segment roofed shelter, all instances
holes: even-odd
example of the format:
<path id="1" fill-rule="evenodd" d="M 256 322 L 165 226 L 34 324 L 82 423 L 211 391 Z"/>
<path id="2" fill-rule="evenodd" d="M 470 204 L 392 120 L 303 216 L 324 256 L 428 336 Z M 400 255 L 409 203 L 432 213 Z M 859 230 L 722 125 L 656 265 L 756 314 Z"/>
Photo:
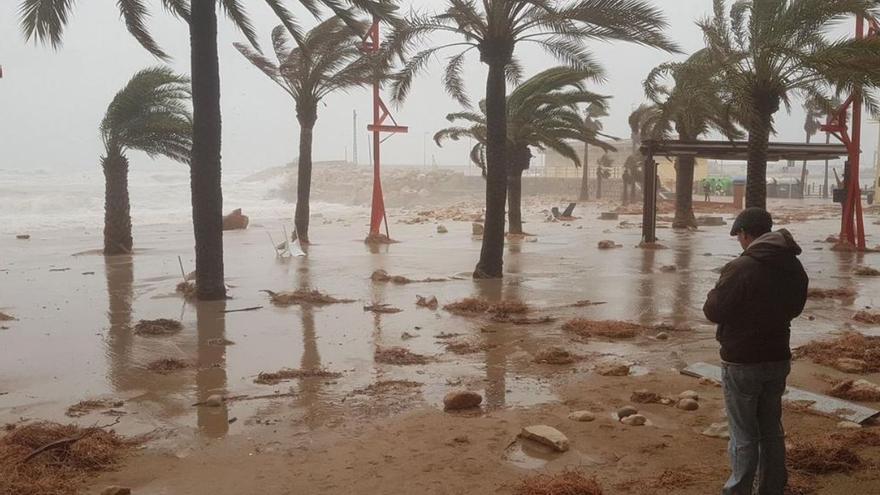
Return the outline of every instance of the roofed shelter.
<path id="1" fill-rule="evenodd" d="M 690 141 L 668 140 L 647 140 L 642 143 L 640 150 L 645 159 L 644 165 L 643 212 L 642 243 L 648 244 L 656 242 L 657 180 L 657 163 L 654 158 L 659 156 L 671 159 L 684 156 L 716 160 L 747 160 L 748 148 L 748 141 Z M 771 143 L 770 142 L 767 154 L 768 161 L 792 160 L 797 161 L 818 161 L 831 160 L 848 157 L 849 153 L 847 147 L 842 144 Z"/>

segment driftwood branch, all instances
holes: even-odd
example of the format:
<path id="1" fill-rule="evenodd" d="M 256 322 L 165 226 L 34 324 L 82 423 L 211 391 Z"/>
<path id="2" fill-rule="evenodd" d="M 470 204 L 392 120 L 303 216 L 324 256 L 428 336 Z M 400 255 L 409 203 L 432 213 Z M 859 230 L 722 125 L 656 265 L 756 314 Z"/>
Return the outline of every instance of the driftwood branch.
<path id="1" fill-rule="evenodd" d="M 93 426 L 84 430 L 81 434 L 74 437 L 70 437 L 55 441 L 40 447 L 33 451 L 19 463 L 23 464 L 28 462 L 32 459 L 45 452 L 59 448 L 68 446 L 85 438 L 94 432 L 114 426 L 120 422 L 121 418 L 117 417 L 113 423 L 101 426 Z"/>

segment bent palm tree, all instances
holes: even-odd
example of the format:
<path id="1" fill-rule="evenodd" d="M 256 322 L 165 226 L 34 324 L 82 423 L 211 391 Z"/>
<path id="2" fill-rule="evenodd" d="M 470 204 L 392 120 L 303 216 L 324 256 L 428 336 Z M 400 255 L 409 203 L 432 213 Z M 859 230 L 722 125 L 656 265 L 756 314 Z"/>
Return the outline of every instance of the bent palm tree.
<path id="1" fill-rule="evenodd" d="M 596 199 L 602 200 L 602 182 L 611 177 L 611 171 L 615 160 L 606 152 L 597 160 L 596 175 Z"/>
<path id="2" fill-rule="evenodd" d="M 663 64 L 652 70 L 644 84 L 645 93 L 656 107 L 658 112 L 652 138 L 667 139 L 674 128 L 681 141 L 695 141 L 710 131 L 718 131 L 730 139 L 740 138 L 743 134 L 735 127 L 729 104 L 725 101 L 716 69 L 706 50 L 693 54 L 686 62 Z M 695 158 L 691 156 L 680 156 L 675 159 L 676 179 L 676 206 L 673 228 L 696 228 L 696 221 L 693 209 L 693 193 Z M 672 87 L 663 86 L 667 80 L 673 83 Z"/>
<path id="3" fill-rule="evenodd" d="M 826 33 L 836 24 L 852 15 L 870 15 L 876 2 L 871 0 L 739 0 L 728 10 L 726 0 L 714 0 L 714 16 L 700 23 L 711 57 L 721 65 L 722 77 L 731 100 L 741 105 L 738 117 L 748 132 L 749 143 L 746 206 L 765 207 L 767 151 L 775 113 L 782 107 L 790 109 L 793 94 L 826 101 L 828 88 L 847 93 L 858 87 L 875 87 L 880 85 L 880 39 L 874 38 L 829 41 Z M 874 99 L 868 96 L 869 105 L 875 106 Z"/>
<path id="4" fill-rule="evenodd" d="M 507 188 L 506 150 L 507 130 L 506 103 L 507 81 L 519 81 L 522 70 L 515 56 L 517 44 L 535 43 L 553 57 L 579 70 L 596 68 L 596 64 L 585 47 L 585 42 L 599 40 L 622 40 L 674 51 L 676 46 L 662 34 L 667 24 L 660 11 L 643 0 L 572 0 L 560 1 L 538 0 L 446 0 L 444 12 L 431 15 L 413 15 L 397 27 L 388 42 L 388 49 L 402 57 L 424 43 L 429 35 L 449 33 L 458 37 L 460 41 L 438 45 L 419 51 L 407 59 L 393 86 L 395 100 L 400 101 L 407 96 L 415 75 L 423 70 L 437 53 L 449 48 L 461 48 L 459 52 L 448 59 L 443 79 L 447 92 L 465 106 L 471 106 L 461 77 L 467 54 L 474 50 L 478 52 L 482 63 L 488 66 L 485 99 L 487 132 L 486 139 L 486 222 L 480 258 L 474 273 L 474 278 L 501 278 L 503 273 L 504 211 Z"/>
<path id="5" fill-rule="evenodd" d="M 312 153 L 313 131 L 318 115 L 318 105 L 327 96 L 334 92 L 363 86 L 371 82 L 374 76 L 374 68 L 371 60 L 363 55 L 360 49 L 360 37 L 340 18 L 334 15 L 304 35 L 297 45 L 291 48 L 284 26 L 278 26 L 272 32 L 273 45 L 278 63 L 274 63 L 243 43 L 234 43 L 235 47 L 252 63 L 289 94 L 295 101 L 297 118 L 300 125 L 297 200 L 295 215 L 295 233 L 302 243 L 309 243 L 309 206 L 312 169 Z"/>
<path id="6" fill-rule="evenodd" d="M 221 161 L 220 157 L 221 143 L 220 82 L 217 37 L 217 10 L 218 3 L 254 47 L 258 48 L 256 32 L 240 0 L 162 0 L 162 7 L 188 23 L 190 35 L 193 114 L 193 138 L 191 168 L 191 186 L 198 298 L 202 300 L 217 300 L 226 298 L 223 259 Z M 19 10 L 22 27 L 27 38 L 47 43 L 57 49 L 61 44 L 64 30 L 74 7 L 73 0 L 21 0 Z M 150 14 L 143 0 L 117 0 L 117 7 L 129 31 L 142 46 L 160 59 L 168 58 L 150 34 L 146 22 Z M 395 8 L 392 0 L 299 0 L 313 15 L 318 15 L 320 6 L 324 5 L 348 20 L 352 20 L 351 14 L 342 8 L 347 5 L 367 11 L 379 17 L 388 17 Z M 284 5 L 282 0 L 263 0 L 297 40 L 301 38 L 300 29 L 291 13 Z"/>
<path id="7" fill-rule="evenodd" d="M 628 122 L 631 132 L 631 154 L 626 158 L 623 168 L 622 179 L 623 183 L 622 202 L 625 205 L 635 201 L 636 193 L 636 186 L 642 182 L 643 170 L 643 158 L 640 150 L 641 142 L 654 136 L 654 130 L 658 123 L 659 111 L 656 105 L 642 104 L 629 115 Z"/>
<path id="8" fill-rule="evenodd" d="M 580 202 L 589 200 L 589 145 L 585 140 L 601 135 L 607 138 L 617 139 L 601 133 L 604 127 L 603 123 L 599 119 L 609 115 L 606 107 L 602 105 L 591 104 L 586 107 L 583 114 L 581 129 L 584 136 L 583 172 L 581 190 L 579 198 Z"/>
<path id="9" fill-rule="evenodd" d="M 812 137 L 816 135 L 820 130 L 822 123 L 820 119 L 829 113 L 823 106 L 822 102 L 818 102 L 814 100 L 808 100 L 804 102 L 803 107 L 806 113 L 804 122 L 805 140 L 807 144 L 811 143 Z M 801 199 L 806 198 L 807 191 L 806 182 L 808 174 L 807 161 L 803 159 L 801 174 Z"/>
<path id="10" fill-rule="evenodd" d="M 114 98 L 110 104 L 100 126 L 100 131 L 106 152 L 101 161 L 106 183 L 105 198 L 104 255 L 131 253 L 132 247 L 130 207 L 128 185 L 128 173 L 129 161 L 126 152 L 132 150 L 143 151 L 151 157 L 164 156 L 183 163 L 189 163 L 192 143 L 192 118 L 188 105 L 191 96 L 189 79 L 175 74 L 167 67 L 153 67 L 138 72 Z"/>
<path id="11" fill-rule="evenodd" d="M 598 132 L 585 133 L 578 106 L 585 103 L 605 111 L 607 98 L 588 91 L 584 84 L 586 80 L 596 79 L 602 75 L 594 70 L 579 71 L 566 67 L 555 67 L 540 73 L 521 84 L 507 97 L 507 132 L 506 149 L 508 178 L 507 182 L 509 230 L 510 234 L 522 234 L 521 193 L 522 173 L 529 168 L 532 157 L 530 147 L 553 150 L 580 166 L 580 160 L 570 141 L 581 141 L 609 150 L 615 149 L 600 140 Z M 472 160 L 486 172 L 485 151 L 487 143 L 486 106 L 484 102 L 480 105 L 481 113 L 465 112 L 449 114 L 446 118 L 452 122 L 459 120 L 471 123 L 470 127 L 451 127 L 440 131 L 433 137 L 439 146 L 445 139 L 457 140 L 463 137 L 474 138 L 477 143 L 471 153 Z"/>

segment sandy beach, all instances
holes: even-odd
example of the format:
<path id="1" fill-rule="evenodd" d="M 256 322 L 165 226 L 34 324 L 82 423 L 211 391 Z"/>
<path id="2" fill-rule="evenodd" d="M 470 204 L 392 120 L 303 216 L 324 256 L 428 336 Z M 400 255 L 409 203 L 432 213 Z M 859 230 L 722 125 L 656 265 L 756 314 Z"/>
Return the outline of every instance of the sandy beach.
<path id="1" fill-rule="evenodd" d="M 107 259 L 98 254 L 100 231 L 79 229 L 32 232 L 31 239 L 0 238 L 1 311 L 15 317 L 0 329 L 0 425 L 39 419 L 90 426 L 119 417 L 115 430 L 125 436 L 146 435 L 147 441 L 125 457 L 119 469 L 87 480 L 83 493 L 98 493 L 108 485 L 130 486 L 135 494 L 287 494 L 514 493 L 519 479 L 537 473 L 576 469 L 597 477 L 607 493 L 704 494 L 718 492 L 727 472 L 726 440 L 701 435 L 710 424 L 724 421 L 721 388 L 678 373 L 693 362 L 719 363 L 713 329 L 700 310 L 720 266 L 740 254 L 725 226 L 703 227 L 695 233 L 660 229 L 661 250 L 638 249 L 640 216 L 623 214 L 616 222 L 597 219 L 606 206 L 582 204 L 573 222 L 545 222 L 543 212 L 553 201 L 531 199 L 526 210 L 526 230 L 535 237 L 507 241 L 504 281 L 475 282 L 469 277 L 480 246 L 469 222 L 444 219 L 413 223 L 419 208 L 389 212 L 391 234 L 399 243 L 372 249 L 362 242 L 368 220 L 366 212 L 314 218 L 308 256 L 278 259 L 266 233 L 280 240 L 283 218 L 254 218 L 247 231 L 226 232 L 225 241 L 229 301 L 194 304 L 174 291 L 181 278 L 178 255 L 187 271 L 192 268 L 191 227 L 184 223 L 135 228 L 136 253 Z M 880 254 L 833 253 L 824 239 L 839 229 L 833 208 L 776 203 L 770 209 L 806 221 L 787 225 L 804 248 L 803 260 L 816 288 L 852 288 L 857 295 L 849 300 L 811 300 L 804 315 L 793 323 L 793 346 L 828 337 L 848 327 L 878 335 L 877 328 L 852 321 L 855 311 L 874 306 L 880 279 L 853 275 L 854 267 L 880 265 Z M 803 481 L 820 494 L 880 492 L 879 447 L 856 442 L 853 447 L 866 463 L 852 473 L 815 476 Z M 532 325 L 493 321 L 488 315 L 454 315 L 442 306 L 467 297 L 527 303 Z M 839 420 L 788 407 L 784 417 L 790 443 L 849 433 L 837 427 Z M 562 329 L 573 318 L 628 321 L 640 326 L 634 338 L 584 337 Z M 834 379 L 854 377 L 802 358 L 796 361 L 789 385 L 824 394 Z M 550 424 L 568 436 L 572 449 L 561 455 L 516 437 L 524 426 Z M 262 290 L 279 291 L 315 289 L 351 303 L 276 307 Z M 686 411 L 662 404 L 633 404 L 631 394 L 643 389 L 672 398 L 689 389 L 699 394 L 699 410 Z M 443 412 L 443 395 L 454 390 L 472 390 L 484 396 L 481 409 L 461 413 Z M 179 319 L 183 329 L 168 336 L 136 335 L 132 329 L 139 320 Z M 258 374 L 286 368 L 334 373 L 258 385 Z M 381 363 L 377 352 L 400 346 L 424 357 L 424 364 L 400 365 Z M 556 345 L 574 355 L 574 362 L 560 365 L 537 363 L 534 356 Z M 615 356 L 631 365 L 628 376 L 600 376 L 593 368 Z M 617 421 L 616 410 L 632 404 L 648 419 L 646 426 L 627 426 Z M 376 269 L 415 280 L 430 278 L 444 281 L 400 284 L 370 280 Z M 187 368 L 164 374 L 149 371 L 149 363 L 164 358 L 179 359 Z M 71 419 L 68 407 L 85 400 L 102 400 L 105 404 Z M 591 410 L 596 420 L 576 423 L 566 416 L 574 410 Z M 416 306 L 417 296 L 437 296 L 440 308 L 433 310 Z M 227 397 L 220 407 L 196 406 L 217 393 Z M 364 307 L 383 304 L 402 311 L 376 314 Z M 596 243 L 607 238 L 623 247 L 599 251 Z M 856 377 L 878 382 L 877 373 Z"/>

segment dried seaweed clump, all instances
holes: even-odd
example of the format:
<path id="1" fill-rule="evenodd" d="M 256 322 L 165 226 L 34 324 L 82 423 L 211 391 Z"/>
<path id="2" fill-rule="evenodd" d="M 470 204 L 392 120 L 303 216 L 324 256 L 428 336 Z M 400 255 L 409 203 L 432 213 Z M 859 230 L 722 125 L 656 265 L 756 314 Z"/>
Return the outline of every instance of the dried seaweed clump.
<path id="1" fill-rule="evenodd" d="M 808 288 L 808 298 L 815 299 L 842 299 L 840 300 L 853 299 L 856 295 L 856 290 L 849 288 L 826 289 L 818 288 Z"/>
<path id="2" fill-rule="evenodd" d="M 384 380 L 369 385 L 363 388 L 354 390 L 351 395 L 363 395 L 376 396 L 395 391 L 411 391 L 414 389 L 420 388 L 423 384 L 423 383 L 406 380 Z"/>
<path id="3" fill-rule="evenodd" d="M 854 269 L 854 274 L 860 276 L 868 276 L 873 277 L 880 276 L 880 270 L 865 266 L 860 266 Z"/>
<path id="4" fill-rule="evenodd" d="M 302 370 L 285 368 L 275 372 L 261 372 L 253 382 L 257 384 L 274 385 L 281 382 L 295 379 L 308 378 L 338 378 L 342 376 L 341 373 L 324 370 Z"/>
<path id="5" fill-rule="evenodd" d="M 864 363 L 862 372 L 875 372 L 880 371 L 880 337 L 870 337 L 857 332 L 846 332 L 837 338 L 829 341 L 813 341 L 795 350 L 795 357 L 805 357 L 810 359 L 815 363 L 841 369 L 841 359 L 855 361 Z"/>
<path id="6" fill-rule="evenodd" d="M 176 287 L 176 292 L 180 294 L 187 300 L 192 300 L 196 299 L 197 295 L 197 288 L 195 282 L 189 281 L 183 281 L 178 283 Z"/>
<path id="7" fill-rule="evenodd" d="M 0 440 L 0 493 L 20 495 L 73 495 L 80 492 L 81 485 L 91 476 L 100 472 L 110 470 L 117 466 L 124 455 L 136 443 L 122 438 L 112 431 L 94 427 L 85 429 L 74 425 L 64 425 L 48 422 L 36 422 L 17 427 L 8 431 Z M 44 451 L 28 459 L 29 456 L 42 447 Z"/>
<path id="8" fill-rule="evenodd" d="M 493 303 L 481 298 L 466 298 L 459 301 L 445 305 L 444 309 L 452 313 L 470 315 L 485 313 L 492 314 L 497 316 L 515 314 L 524 314 L 529 312 L 530 308 L 524 303 L 520 301 L 509 300 Z"/>
<path id="9" fill-rule="evenodd" d="M 870 382 L 863 380 L 844 380 L 834 385 L 828 393 L 828 395 L 846 400 L 864 402 L 880 402 L 880 387 Z"/>
<path id="10" fill-rule="evenodd" d="M 635 337 L 645 329 L 642 326 L 627 322 L 609 320 L 603 321 L 590 320 L 578 318 L 570 320 L 563 325 L 563 330 L 574 333 L 583 337 L 601 337 L 625 339 Z"/>
<path id="11" fill-rule="evenodd" d="M 354 300 L 339 299 L 316 290 L 300 289 L 290 292 L 275 292 L 267 290 L 262 291 L 269 294 L 272 303 L 278 306 L 305 305 L 325 305 L 341 303 L 350 303 Z"/>
<path id="12" fill-rule="evenodd" d="M 603 495 L 602 488 L 594 477 L 588 477 L 578 471 L 568 470 L 555 474 L 539 474 L 522 479 L 519 484 L 514 487 L 513 495 Z"/>
<path id="13" fill-rule="evenodd" d="M 135 334 L 140 335 L 162 336 L 174 334 L 182 330 L 183 326 L 178 320 L 163 319 L 149 320 L 141 320 L 135 325 L 134 330 Z"/>
<path id="14" fill-rule="evenodd" d="M 571 364 L 577 361 L 578 357 L 566 350 L 559 347 L 550 347 L 541 350 L 536 353 L 534 358 L 534 362 L 542 364 L 562 365 Z"/>
<path id="15" fill-rule="evenodd" d="M 439 303 L 436 296 L 425 297 L 417 295 L 416 298 L 417 298 L 416 305 L 419 307 L 423 307 L 431 310 L 435 310 L 439 307 Z"/>
<path id="16" fill-rule="evenodd" d="M 813 475 L 818 475 L 836 473 L 846 473 L 851 472 L 863 466 L 864 462 L 856 452 L 838 442 L 830 441 L 816 441 L 814 442 L 804 442 L 793 445 L 787 449 L 787 464 L 791 470 L 798 471 Z"/>
<path id="17" fill-rule="evenodd" d="M 152 372 L 162 374 L 168 374 L 185 369 L 186 369 L 191 367 L 190 363 L 174 358 L 163 358 L 152 362 L 147 365 L 147 369 Z"/>
<path id="18" fill-rule="evenodd" d="M 867 324 L 876 325 L 880 324 L 880 313 L 871 312 L 867 311 L 859 311 L 853 316 L 853 320 L 863 323 Z"/>
<path id="19" fill-rule="evenodd" d="M 429 357 L 414 353 L 402 347 L 392 347 L 390 348 L 379 348 L 375 351 L 374 356 L 375 362 L 383 364 L 400 365 L 421 365 L 429 363 Z"/>
<path id="20" fill-rule="evenodd" d="M 93 411 L 101 409 L 108 409 L 112 407 L 120 407 L 124 404 L 122 401 L 104 400 L 83 400 L 76 404 L 69 406 L 65 413 L 66 416 L 74 418 L 85 416 Z"/>

